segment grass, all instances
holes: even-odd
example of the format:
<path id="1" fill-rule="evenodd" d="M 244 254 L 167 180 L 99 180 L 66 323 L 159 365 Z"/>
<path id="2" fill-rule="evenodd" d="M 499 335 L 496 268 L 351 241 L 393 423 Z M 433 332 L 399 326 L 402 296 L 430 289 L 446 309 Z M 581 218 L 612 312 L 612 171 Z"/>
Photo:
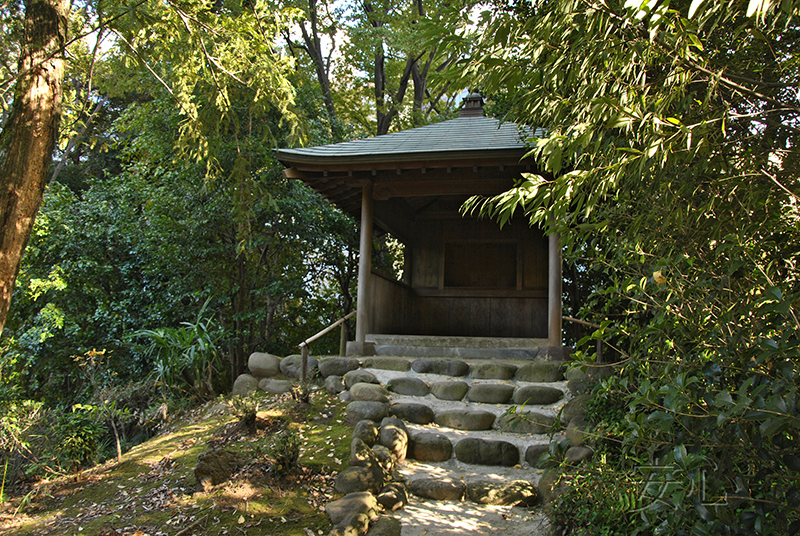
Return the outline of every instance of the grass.
<path id="1" fill-rule="evenodd" d="M 213 402 L 194 411 L 181 422 L 173 424 L 170 429 L 124 454 L 121 463 L 111 462 L 85 471 L 80 475 L 60 478 L 38 484 L 26 496 L 11 498 L 0 512 L 0 533 L 27 536 L 57 535 L 110 536 L 267 535 L 303 536 L 328 534 L 332 526 L 323 510 L 325 504 L 334 498 L 332 475 L 342 469 L 349 459 L 351 429 L 344 424 L 344 405 L 324 392 L 315 392 L 309 405 L 301 405 L 286 395 L 262 395 L 255 430 L 245 429 L 227 406 Z M 207 490 L 199 489 L 193 475 L 198 456 L 213 448 L 224 448 L 237 453 L 247 462 L 230 480 Z M 278 469 L 269 454 L 277 432 L 297 435 L 300 442 L 299 465 L 291 470 Z"/>

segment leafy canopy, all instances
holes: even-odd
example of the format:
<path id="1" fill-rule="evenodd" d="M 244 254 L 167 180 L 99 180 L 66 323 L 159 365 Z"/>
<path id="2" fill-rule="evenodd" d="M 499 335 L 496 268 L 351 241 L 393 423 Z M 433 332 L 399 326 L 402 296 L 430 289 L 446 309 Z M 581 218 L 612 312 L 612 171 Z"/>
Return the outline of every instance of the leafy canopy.
<path id="1" fill-rule="evenodd" d="M 499 4 L 483 13 L 475 26 L 458 13 L 442 19 L 433 32 L 447 31 L 444 44 L 462 57 L 443 80 L 493 93 L 510 88 L 508 119 L 545 129 L 546 136 L 530 143 L 542 169 L 512 190 L 491 199 L 473 199 L 464 207 L 505 222 L 516 212 L 553 231 L 561 231 L 569 262 L 581 257 L 608 278 L 584 305 L 583 314 L 604 326 L 594 334 L 617 352 L 620 360 L 605 389 L 626 401 L 629 409 L 615 463 L 627 480 L 638 464 L 668 467 L 658 477 L 669 483 L 669 495 L 657 486 L 643 489 L 644 507 L 627 512 L 628 520 L 639 519 L 639 531 L 698 534 L 792 532 L 800 527 L 797 503 L 800 462 L 793 448 L 800 434 L 798 410 L 799 323 L 796 308 L 800 294 L 797 265 L 800 232 L 797 152 L 800 109 L 798 97 L 800 47 L 797 2 L 627 1 L 553 0 L 542 3 Z"/>

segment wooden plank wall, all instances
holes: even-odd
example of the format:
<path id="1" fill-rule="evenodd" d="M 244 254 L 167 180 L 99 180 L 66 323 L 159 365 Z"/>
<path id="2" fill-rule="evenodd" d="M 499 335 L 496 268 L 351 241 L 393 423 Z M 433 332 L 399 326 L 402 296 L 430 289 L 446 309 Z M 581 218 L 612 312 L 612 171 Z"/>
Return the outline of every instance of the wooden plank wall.
<path id="1" fill-rule="evenodd" d="M 425 335 L 530 338 L 547 338 L 547 298 L 469 297 L 417 297 L 414 301 L 414 313 L 413 318 L 416 322 L 414 333 Z"/>
<path id="2" fill-rule="evenodd" d="M 372 283 L 373 308 L 371 315 L 371 333 L 455 336 L 532 338 L 547 338 L 547 297 L 475 296 L 418 296 L 411 287 L 399 282 L 393 281 L 373 272 Z"/>

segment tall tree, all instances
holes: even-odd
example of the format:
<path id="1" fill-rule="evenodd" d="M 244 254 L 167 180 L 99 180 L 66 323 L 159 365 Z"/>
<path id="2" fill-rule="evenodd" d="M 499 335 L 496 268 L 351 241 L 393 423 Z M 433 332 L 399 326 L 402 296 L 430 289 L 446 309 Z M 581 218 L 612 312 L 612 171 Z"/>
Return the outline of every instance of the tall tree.
<path id="1" fill-rule="evenodd" d="M 291 50 L 300 49 L 305 52 L 312 64 L 315 75 L 320 88 L 324 105 L 335 140 L 337 136 L 338 120 L 331 85 L 331 78 L 333 63 L 333 56 L 336 51 L 342 13 L 341 8 L 326 0 L 306 0 L 296 5 L 304 13 L 297 23 L 301 33 L 302 41 L 297 41 L 292 38 L 290 28 L 284 28 L 284 36 Z"/>
<path id="2" fill-rule="evenodd" d="M 69 2 L 65 0 L 27 0 L 25 4 L 25 25 L 23 42 L 20 52 L 16 85 L 11 114 L 0 133 L 0 332 L 4 326 L 21 260 L 33 226 L 50 172 L 50 165 L 59 127 L 64 69 L 64 54 L 67 32 Z"/>
<path id="3" fill-rule="evenodd" d="M 273 46 L 290 15 L 259 2 L 243 5 L 237 2 L 218 2 L 211 10 L 205 2 L 127 4 L 88 2 L 83 12 L 91 14 L 75 24 L 98 37 L 88 68 L 84 103 L 92 103 L 77 116 L 84 125 L 73 132 L 61 158 L 76 153 L 76 148 L 103 102 L 93 93 L 92 78 L 102 35 L 109 31 L 115 38 L 112 54 L 117 56 L 116 75 L 120 75 L 134 64 L 139 70 L 133 78 L 115 77 L 116 95 L 137 92 L 143 76 L 157 80 L 172 98 L 184 118 L 177 145 L 179 154 L 204 161 L 210 176 L 218 170 L 209 149 L 220 140 L 221 125 L 232 125 L 234 136 L 242 126 L 231 105 L 232 86 L 246 87 L 250 92 L 249 112 L 267 113 L 278 112 L 293 140 L 301 135 L 292 108 L 294 92 L 287 77 L 292 63 Z M 0 135 L 0 177 L 3 195 L 0 204 L 0 328 L 4 325 L 19 265 L 49 176 L 55 142 L 59 134 L 69 2 L 27 1 L 17 73 L 4 73 L 3 88 L 15 87 L 11 111 Z M 3 25 L 13 28 L 14 8 L 3 5 Z M 4 114 L 8 100 L 4 91 Z M 274 140 L 278 132 L 269 133 Z"/>

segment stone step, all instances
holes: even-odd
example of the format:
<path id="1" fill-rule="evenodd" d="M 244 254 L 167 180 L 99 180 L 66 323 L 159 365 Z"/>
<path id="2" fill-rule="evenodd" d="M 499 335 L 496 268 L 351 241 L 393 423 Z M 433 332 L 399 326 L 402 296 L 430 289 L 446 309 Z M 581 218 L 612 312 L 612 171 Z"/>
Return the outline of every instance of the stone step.
<path id="1" fill-rule="evenodd" d="M 480 337 L 410 335 L 375 334 L 367 334 L 365 341 L 376 345 L 395 346 L 407 346 L 436 347 L 446 349 L 463 347 L 470 348 L 499 349 L 534 349 L 548 345 L 548 339 L 524 338 Z"/>
<path id="2" fill-rule="evenodd" d="M 548 360 L 564 360 L 570 352 L 560 347 L 549 347 L 547 339 L 516 338 L 432 336 L 392 335 L 367 334 L 365 344 L 378 356 L 389 356 L 466 358 L 487 358 L 492 359 L 507 358 L 521 360 L 543 359 Z"/>
<path id="3" fill-rule="evenodd" d="M 408 459 L 421 463 L 447 463 L 454 462 L 461 468 L 467 467 L 484 466 L 522 468 L 539 468 L 541 454 L 547 451 L 552 438 L 547 434 L 519 434 L 495 430 L 467 431 L 405 423 L 411 437 L 409 445 Z M 477 459 L 468 452 L 482 443 L 501 443 L 513 447 L 518 453 L 517 459 L 505 463 L 499 458 Z M 562 441 L 565 437 L 564 432 L 553 435 L 552 441 Z M 450 446 L 444 445 L 444 441 L 450 442 Z M 493 452 L 490 447 L 487 452 Z"/>
<path id="4" fill-rule="evenodd" d="M 508 359 L 482 359 L 410 358 L 395 356 L 372 356 L 362 358 L 334 357 L 322 358 L 317 365 L 322 376 L 327 377 L 331 375 L 344 376 L 347 372 L 360 368 L 398 372 L 403 372 L 463 378 L 512 380 L 535 383 L 543 383 L 564 380 L 564 363 L 551 361 Z"/>
<path id="5" fill-rule="evenodd" d="M 333 521 L 336 510 L 333 505 L 340 502 L 353 514 L 358 510 L 347 503 L 365 500 L 363 507 L 378 514 L 382 506 L 386 515 L 396 515 L 405 520 L 419 509 L 435 503 L 452 512 L 468 509 L 528 507 L 540 501 L 539 482 L 543 474 L 543 455 L 551 449 L 551 441 L 560 442 L 576 431 L 568 428 L 550 436 L 557 418 L 569 420 L 571 405 L 581 397 L 573 398 L 567 386 L 561 363 L 526 359 L 447 358 L 438 358 L 383 355 L 357 358 L 324 358 L 319 360 L 319 371 L 325 378 L 326 389 L 351 400 L 346 409 L 348 422 L 354 426 L 350 464 L 336 479 L 334 488 L 346 496 L 327 507 Z M 547 524 L 540 521 L 536 527 L 526 525 L 525 534 L 538 533 L 539 527 L 547 532 Z M 574 446 L 569 451 L 582 448 L 589 453 L 575 453 L 576 462 L 591 455 L 591 448 Z M 352 529 L 343 521 L 334 532 L 343 534 Z M 515 514 L 507 509 L 500 518 Z M 487 534 L 502 529 L 487 527 Z M 528 420 L 516 418 L 527 413 Z M 451 534 L 437 530 L 432 533 Z"/>
<path id="6" fill-rule="evenodd" d="M 501 481 L 525 480 L 537 485 L 544 471 L 540 469 L 532 468 L 528 465 L 516 466 L 478 466 L 464 463 L 454 458 L 444 462 L 426 462 L 409 458 L 399 466 L 399 471 L 408 483 L 422 479 L 431 478 L 454 479 L 470 482 L 490 480 Z"/>

